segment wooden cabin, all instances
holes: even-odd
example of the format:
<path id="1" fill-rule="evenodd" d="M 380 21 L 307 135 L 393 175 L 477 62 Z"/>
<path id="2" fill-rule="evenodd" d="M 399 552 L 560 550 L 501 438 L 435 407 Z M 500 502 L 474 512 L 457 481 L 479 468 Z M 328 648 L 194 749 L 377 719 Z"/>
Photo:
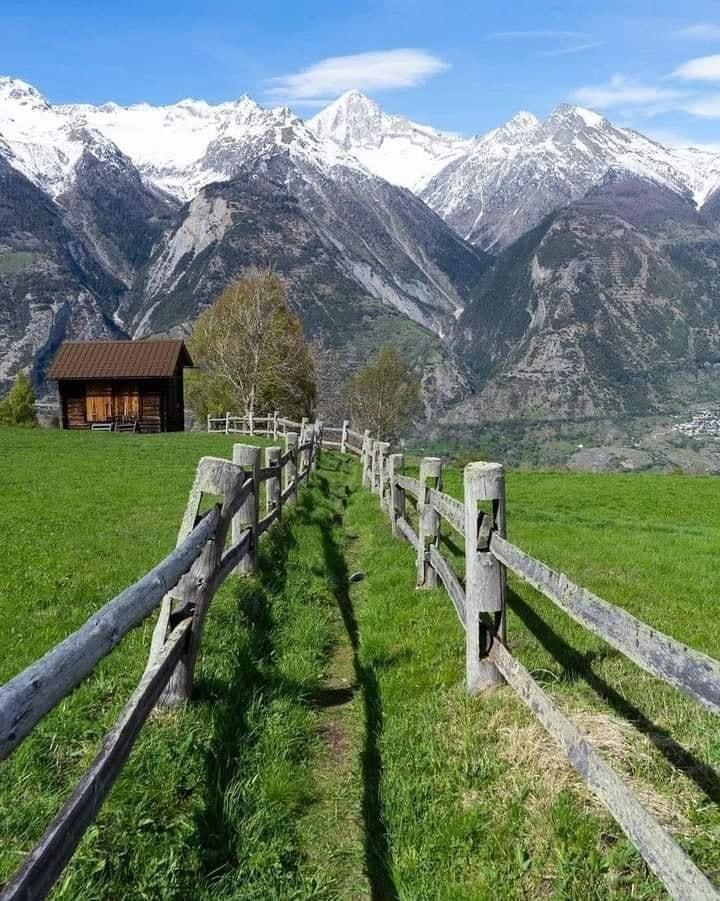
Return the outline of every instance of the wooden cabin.
<path id="1" fill-rule="evenodd" d="M 193 364 L 183 341 L 167 339 L 134 341 L 65 341 L 59 348 L 47 373 L 47 378 L 58 382 L 62 427 L 66 429 L 101 428 L 147 432 L 183 431 L 184 427 L 183 369 Z"/>

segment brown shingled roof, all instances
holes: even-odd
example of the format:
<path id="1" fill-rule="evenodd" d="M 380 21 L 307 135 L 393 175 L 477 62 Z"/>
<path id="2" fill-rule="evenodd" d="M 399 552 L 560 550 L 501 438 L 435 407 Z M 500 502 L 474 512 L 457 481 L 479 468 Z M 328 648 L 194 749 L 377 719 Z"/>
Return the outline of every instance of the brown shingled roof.
<path id="1" fill-rule="evenodd" d="M 192 366 L 192 360 L 182 340 L 159 339 L 135 341 L 65 341 L 58 350 L 47 374 L 48 379 L 158 378 L 173 377 L 179 361 L 182 366 Z"/>

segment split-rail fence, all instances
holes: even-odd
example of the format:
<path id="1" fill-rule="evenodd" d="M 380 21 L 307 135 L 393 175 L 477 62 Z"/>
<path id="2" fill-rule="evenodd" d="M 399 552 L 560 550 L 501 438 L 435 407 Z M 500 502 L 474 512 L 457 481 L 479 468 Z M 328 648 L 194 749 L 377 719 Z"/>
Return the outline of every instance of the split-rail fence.
<path id="1" fill-rule="evenodd" d="M 592 792 L 602 802 L 674 899 L 720 899 L 720 893 L 635 795 L 633 791 L 508 649 L 506 614 L 506 579 L 508 570 L 546 596 L 572 618 L 648 672 L 680 690 L 717 716 L 720 712 L 720 662 L 686 646 L 576 584 L 510 542 L 506 534 L 505 468 L 497 463 L 474 462 L 464 468 L 463 502 L 443 492 L 443 461 L 438 457 L 422 458 L 417 479 L 404 475 L 404 454 L 391 452 L 391 444 L 353 430 L 345 420 L 341 427 L 322 429 L 335 439 L 322 444 L 359 457 L 362 463 L 362 484 L 376 494 L 396 536 L 410 543 L 416 552 L 416 586 L 423 589 L 444 585 L 465 635 L 466 687 L 470 695 L 507 683 L 549 733 Z M 443 521 L 464 540 L 464 579 L 441 553 L 440 530 Z M 416 507 L 417 532 L 411 525 L 407 501 Z"/>
<path id="2" fill-rule="evenodd" d="M 391 452 L 391 444 L 352 429 L 348 420 L 339 427 L 286 419 L 275 413 L 267 416 L 229 415 L 207 419 L 208 432 L 285 437 L 286 449 L 266 447 L 265 467 L 260 467 L 259 448 L 235 444 L 232 462 L 211 457 L 201 459 L 174 552 L 138 582 L 112 600 L 75 633 L 0 689 L 0 760 L 4 759 L 128 632 L 160 606 L 146 671 L 96 758 L 70 798 L 1 896 L 1 901 L 44 897 L 73 853 L 127 759 L 139 731 L 156 703 L 171 705 L 190 699 L 194 667 L 211 596 L 231 572 L 254 572 L 257 542 L 315 467 L 320 450 L 331 449 L 357 456 L 362 464 L 362 484 L 377 495 L 395 536 L 409 542 L 416 551 L 416 584 L 419 589 L 445 587 L 465 635 L 465 688 L 472 695 L 507 682 L 549 733 L 587 785 L 601 801 L 675 899 L 720 899 L 720 893 L 647 809 L 630 788 L 508 649 L 506 614 L 506 575 L 508 570 L 545 595 L 562 610 L 648 672 L 680 690 L 715 714 L 720 713 L 720 663 L 656 630 L 535 559 L 507 539 L 504 468 L 498 463 L 476 462 L 465 467 L 463 502 L 443 492 L 443 460 L 432 456 L 421 459 L 418 479 L 404 475 L 404 455 Z M 441 555 L 440 532 L 443 521 L 464 539 L 464 576 Z M 201 517 L 197 513 L 204 493 L 222 496 L 223 501 Z M 266 482 L 266 515 L 259 518 L 260 485 Z M 416 507 L 417 532 L 412 525 L 407 502 Z M 233 531 L 230 547 L 225 549 L 228 530 Z"/>
<path id="3" fill-rule="evenodd" d="M 300 432 L 284 428 L 285 450 L 277 446 L 263 448 L 235 443 L 232 461 L 206 456 L 199 461 L 174 550 L 153 569 L 102 607 L 83 626 L 0 688 L 0 761 L 5 760 L 45 717 L 94 670 L 98 663 L 117 646 L 124 636 L 160 607 L 145 672 L 114 726 L 103 738 L 100 750 L 67 801 L 0 896 L 1 901 L 27 901 L 46 897 L 97 815 L 111 787 L 124 766 L 141 729 L 155 705 L 174 706 L 191 698 L 194 671 L 207 613 L 214 594 L 231 573 L 252 574 L 256 570 L 258 541 L 294 499 L 317 465 L 320 446 L 321 423 L 304 423 Z M 199 513 L 204 494 L 222 498 L 204 514 Z M 259 508 L 264 493 L 264 516 Z"/>

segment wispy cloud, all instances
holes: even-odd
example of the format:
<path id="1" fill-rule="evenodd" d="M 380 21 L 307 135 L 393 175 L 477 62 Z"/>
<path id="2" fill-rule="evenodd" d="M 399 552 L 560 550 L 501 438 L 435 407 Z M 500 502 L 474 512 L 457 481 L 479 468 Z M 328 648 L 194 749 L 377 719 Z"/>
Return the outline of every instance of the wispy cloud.
<path id="1" fill-rule="evenodd" d="M 591 34 L 583 32 L 560 30 L 520 30 L 518 31 L 502 31 L 490 33 L 489 37 L 495 39 L 514 39 L 537 38 L 562 39 L 585 40 L 592 38 Z"/>
<path id="2" fill-rule="evenodd" d="M 605 45 L 605 41 L 600 40 L 567 47 L 541 51 L 537 54 L 540 56 L 547 57 L 554 57 L 577 53 L 585 51 Z"/>
<path id="3" fill-rule="evenodd" d="M 438 57 L 421 49 L 401 48 L 383 51 L 373 51 L 350 55 L 326 58 L 300 71 L 273 78 L 268 81 L 268 99 L 274 102 L 314 105 L 321 99 L 336 96 L 350 89 L 371 90 L 414 87 L 422 84 L 429 78 L 448 70 L 450 65 Z"/>
<path id="4" fill-rule="evenodd" d="M 720 94 L 711 94 L 692 99 L 682 105 L 682 109 L 686 112 L 701 118 L 713 119 L 720 118 Z"/>
<path id="5" fill-rule="evenodd" d="M 720 40 L 720 25 L 711 23 L 698 23 L 680 29 L 674 32 L 675 37 L 686 40 L 707 41 L 711 41 Z"/>
<path id="6" fill-rule="evenodd" d="M 621 74 L 615 74 L 605 83 L 582 86 L 573 92 L 574 99 L 580 103 L 601 109 L 636 106 L 644 106 L 650 108 L 646 111 L 656 113 L 675 104 L 687 96 L 687 92 L 671 88 L 641 83 Z"/>
<path id="7" fill-rule="evenodd" d="M 720 54 L 719 54 L 692 59 L 684 63 L 673 71 L 672 76 L 687 81 L 720 82 Z"/>

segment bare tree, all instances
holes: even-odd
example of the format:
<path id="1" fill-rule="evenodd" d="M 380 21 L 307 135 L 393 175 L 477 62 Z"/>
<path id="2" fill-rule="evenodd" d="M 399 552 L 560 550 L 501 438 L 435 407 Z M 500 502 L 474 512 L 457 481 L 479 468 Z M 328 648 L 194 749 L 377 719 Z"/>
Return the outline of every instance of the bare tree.
<path id="1" fill-rule="evenodd" d="M 369 429 L 374 437 L 384 440 L 396 440 L 420 412 L 420 382 L 411 369 L 400 356 L 395 345 L 388 344 L 381 350 L 375 360 L 358 372 L 350 382 L 350 405 L 354 422 L 359 429 Z"/>
<path id="2" fill-rule="evenodd" d="M 301 322 L 288 308 L 286 287 L 282 278 L 268 270 L 249 270 L 226 289 L 209 308 L 197 318 L 189 344 L 197 369 L 189 375 L 188 400 L 198 416 L 230 409 L 252 412 L 277 408 L 292 413 L 309 413 L 315 397 L 315 378 L 313 357 L 305 342 Z"/>

